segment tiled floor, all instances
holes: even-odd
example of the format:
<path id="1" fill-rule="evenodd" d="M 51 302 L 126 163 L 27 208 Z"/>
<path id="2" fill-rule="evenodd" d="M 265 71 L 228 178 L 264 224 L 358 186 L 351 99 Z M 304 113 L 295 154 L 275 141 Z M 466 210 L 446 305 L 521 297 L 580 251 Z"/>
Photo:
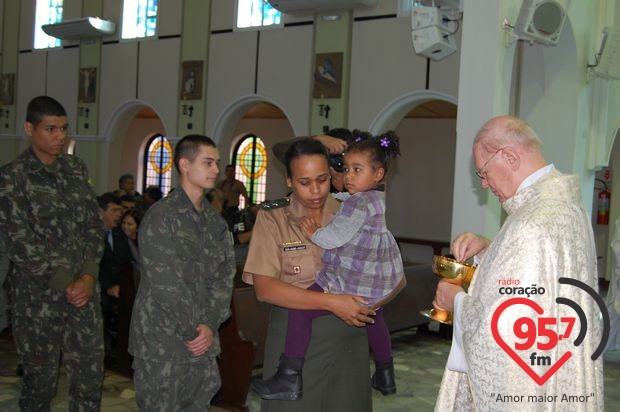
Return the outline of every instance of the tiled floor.
<path id="1" fill-rule="evenodd" d="M 393 396 L 383 396 L 375 391 L 373 395 L 373 408 L 375 412 L 432 411 L 451 342 L 428 333 L 418 333 L 414 328 L 393 335 L 394 354 L 398 393 Z M 0 339 L 0 411 L 12 412 L 18 411 L 17 400 L 19 395 L 20 379 L 14 375 L 15 368 L 18 362 L 18 358 L 10 341 L 6 339 Z M 105 377 L 102 410 L 108 412 L 136 411 L 133 387 L 130 380 L 109 372 Z M 620 411 L 620 366 L 620 351 L 608 352 L 605 358 L 605 411 Z M 53 404 L 52 411 L 67 411 L 66 395 L 67 391 L 66 377 L 61 372 L 58 394 Z M 259 411 L 259 400 L 251 393 L 248 398 L 249 411 Z M 212 408 L 210 412 L 221 411 L 221 409 Z"/>

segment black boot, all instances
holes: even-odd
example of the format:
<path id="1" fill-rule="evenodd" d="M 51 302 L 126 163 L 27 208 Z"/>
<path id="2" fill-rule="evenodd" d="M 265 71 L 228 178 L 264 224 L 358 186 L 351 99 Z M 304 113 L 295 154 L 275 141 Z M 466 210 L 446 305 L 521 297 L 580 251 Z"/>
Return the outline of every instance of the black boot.
<path id="1" fill-rule="evenodd" d="M 269 400 L 297 400 L 302 399 L 303 395 L 302 376 L 302 369 L 305 358 L 296 358 L 288 357 L 282 354 L 278 366 L 277 370 L 273 377 L 263 380 L 257 379 L 253 379 L 251 384 L 252 390 L 258 394 L 261 398 Z"/>
<path id="2" fill-rule="evenodd" d="M 394 373 L 394 367 L 392 359 L 388 362 L 379 362 L 375 361 L 375 372 L 371 379 L 371 384 L 373 388 L 379 391 L 384 395 L 388 395 L 396 393 L 396 389 Z"/>

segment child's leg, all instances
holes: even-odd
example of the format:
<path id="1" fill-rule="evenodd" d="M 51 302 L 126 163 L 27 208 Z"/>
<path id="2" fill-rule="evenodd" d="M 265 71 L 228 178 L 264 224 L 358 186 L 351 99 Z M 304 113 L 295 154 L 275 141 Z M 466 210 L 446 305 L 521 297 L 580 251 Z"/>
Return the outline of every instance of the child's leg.
<path id="1" fill-rule="evenodd" d="M 286 340 L 284 350 L 284 355 L 288 357 L 299 358 L 304 358 L 310 342 L 312 331 L 312 320 L 317 317 L 330 314 L 330 311 L 320 310 L 288 310 L 288 320 Z M 320 291 L 324 291 L 315 282 L 307 290 Z"/>
<path id="2" fill-rule="evenodd" d="M 391 344 L 391 340 L 388 329 L 383 316 L 383 308 L 379 308 L 376 312 L 376 316 L 374 318 L 375 323 L 371 325 L 366 325 L 369 344 L 373 353 L 376 362 L 390 362 L 392 358 Z"/>

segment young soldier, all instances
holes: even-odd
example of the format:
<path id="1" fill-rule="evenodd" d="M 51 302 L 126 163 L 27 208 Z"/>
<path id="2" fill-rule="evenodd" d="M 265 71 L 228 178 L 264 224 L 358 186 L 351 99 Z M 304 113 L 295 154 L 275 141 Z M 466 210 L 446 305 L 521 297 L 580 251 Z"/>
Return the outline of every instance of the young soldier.
<path id="1" fill-rule="evenodd" d="M 142 271 L 141 281 L 134 306 L 130 335 L 129 350 L 135 357 L 133 365 L 138 407 L 141 411 L 207 410 L 210 400 L 221 385 L 215 357 L 220 353 L 217 331 L 221 323 L 228 318 L 235 264 L 231 235 L 225 222 L 209 204 L 204 191 L 214 187 L 218 173 L 219 154 L 212 139 L 199 135 L 189 135 L 179 141 L 174 151 L 174 164 L 180 176 L 180 185 L 165 198 L 154 204 L 148 211 L 140 227 L 139 233 Z"/>
<path id="2" fill-rule="evenodd" d="M 48 410 L 56 391 L 59 362 L 62 353 L 69 380 L 69 410 L 99 411 L 103 376 L 103 344 L 99 290 L 97 285 L 98 265 L 102 251 L 102 225 L 94 192 L 89 184 L 87 170 L 83 162 L 76 157 L 63 154 L 68 125 L 65 110 L 59 102 L 48 96 L 38 96 L 29 103 L 24 127 L 30 141 L 30 147 L 0 171 L 0 232 L 6 233 L 5 239 L 9 257 L 14 265 L 11 275 L 13 314 L 12 330 L 24 370 L 20 404 L 20 410 Z"/>

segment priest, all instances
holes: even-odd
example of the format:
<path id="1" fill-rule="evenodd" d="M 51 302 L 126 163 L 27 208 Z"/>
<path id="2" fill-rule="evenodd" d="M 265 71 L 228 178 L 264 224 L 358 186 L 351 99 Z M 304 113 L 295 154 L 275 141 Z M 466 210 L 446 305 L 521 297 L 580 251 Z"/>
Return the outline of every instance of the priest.
<path id="1" fill-rule="evenodd" d="M 578 177 L 562 174 L 544 160 L 539 138 L 525 122 L 511 116 L 501 116 L 488 120 L 474 139 L 473 156 L 482 187 L 490 189 L 499 200 L 508 217 L 493 242 L 472 233 L 460 234 L 452 243 L 452 252 L 459 262 L 473 257 L 479 266 L 468 289 L 440 281 L 434 301 L 435 308 L 454 311 L 454 330 L 452 346 L 435 409 L 439 411 L 501 411 L 508 410 L 549 411 L 560 410 L 583 411 L 602 411 L 604 402 L 601 334 L 600 308 L 595 299 L 597 287 L 596 255 L 590 220 L 582 205 Z"/>

